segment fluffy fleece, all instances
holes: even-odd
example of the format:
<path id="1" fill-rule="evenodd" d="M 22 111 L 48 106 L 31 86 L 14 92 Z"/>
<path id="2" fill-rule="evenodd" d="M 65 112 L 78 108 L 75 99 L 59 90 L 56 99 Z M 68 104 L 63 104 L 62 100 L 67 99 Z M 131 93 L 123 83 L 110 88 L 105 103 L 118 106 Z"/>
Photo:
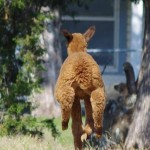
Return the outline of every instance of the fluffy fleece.
<path id="1" fill-rule="evenodd" d="M 101 75 L 99 67 L 92 57 L 87 52 L 87 44 L 95 32 L 95 27 L 91 26 L 84 34 L 78 33 L 74 33 L 72 34 L 66 30 L 63 30 L 63 34 L 67 40 L 67 48 L 68 56 L 64 62 L 61 68 L 60 72 L 55 88 L 55 96 L 60 104 L 62 112 L 62 129 L 64 130 L 68 128 L 68 124 L 70 116 L 72 117 L 72 131 L 74 139 L 74 143 L 75 149 L 82 149 L 82 141 L 87 138 L 87 136 L 94 132 L 96 133 L 97 137 L 101 137 L 102 133 L 103 115 L 105 104 L 105 97 L 104 84 Z M 80 100 L 84 100 L 86 112 L 86 120 L 84 128 L 82 122 L 81 111 Z"/>

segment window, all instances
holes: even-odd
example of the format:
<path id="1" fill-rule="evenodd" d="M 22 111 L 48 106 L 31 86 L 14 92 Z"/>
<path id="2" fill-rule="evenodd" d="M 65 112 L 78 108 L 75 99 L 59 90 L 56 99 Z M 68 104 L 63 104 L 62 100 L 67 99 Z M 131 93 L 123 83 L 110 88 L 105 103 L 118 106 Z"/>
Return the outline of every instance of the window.
<path id="1" fill-rule="evenodd" d="M 90 26 L 94 24 L 96 28 L 96 32 L 94 36 L 90 42 L 88 48 L 88 52 L 92 54 L 92 55 L 98 63 L 102 66 L 103 66 L 107 64 L 109 65 L 110 69 L 116 67 L 117 63 L 118 56 L 113 51 L 119 47 L 119 0 L 95 0 L 91 2 L 89 7 L 88 10 L 86 10 L 82 8 L 74 8 L 77 12 L 76 16 L 74 18 L 69 16 L 63 15 L 62 17 L 63 25 L 62 23 L 62 28 L 66 28 L 67 29 L 71 32 L 83 32 Z M 63 57 L 65 57 L 66 53 L 63 53 Z"/>

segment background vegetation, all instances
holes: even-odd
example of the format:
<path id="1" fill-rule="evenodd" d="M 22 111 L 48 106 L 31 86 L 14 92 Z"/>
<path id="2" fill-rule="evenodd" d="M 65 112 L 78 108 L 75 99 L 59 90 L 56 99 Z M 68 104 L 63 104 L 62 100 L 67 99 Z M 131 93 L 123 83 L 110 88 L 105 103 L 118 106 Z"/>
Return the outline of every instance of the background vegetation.
<path id="1" fill-rule="evenodd" d="M 54 119 L 46 119 L 36 118 L 31 115 L 31 113 L 34 108 L 32 101 L 32 95 L 37 92 L 41 92 L 41 84 L 44 80 L 39 75 L 41 71 L 47 71 L 43 64 L 43 55 L 48 51 L 40 45 L 40 37 L 41 33 L 45 30 L 45 20 L 54 20 L 55 18 L 51 10 L 57 9 L 57 11 L 63 10 L 64 12 L 71 11 L 66 7 L 70 4 L 82 6 L 87 3 L 83 0 L 67 0 L 63 1 L 59 0 L 55 1 L 51 0 L 11 0 L 0 0 L 0 38 L 1 36 L 0 45 L 0 136 L 10 135 L 25 134 L 33 136 L 42 136 L 44 128 L 51 129 L 52 136 L 55 137 L 59 134 L 54 123 Z M 42 7 L 49 7 L 48 12 L 49 13 L 42 11 Z"/>
<path id="2" fill-rule="evenodd" d="M 74 15 L 74 11 L 70 10 L 69 4 L 87 7 L 87 3 L 91 0 L 42 0 L 0 0 L 0 71 L 0 136 L 2 136 L 0 144 L 0 149 L 8 149 L 16 146 L 14 141 L 15 141 L 13 136 L 15 135 L 17 143 L 21 143 L 23 140 L 21 147 L 28 149 L 28 144 L 38 143 L 38 149 L 41 145 L 45 149 L 51 148 L 54 149 L 53 145 L 57 145 L 60 148 L 67 143 L 72 143 L 70 136 L 71 131 L 65 132 L 62 140 L 60 135 L 58 139 L 63 144 L 60 146 L 51 136 L 52 146 L 48 141 L 43 141 L 37 137 L 45 136 L 44 134 L 46 129 L 50 129 L 52 136 L 55 138 L 59 133 L 54 124 L 60 124 L 59 120 L 47 119 L 36 118 L 31 115 L 31 113 L 34 108 L 32 104 L 32 95 L 36 92 L 41 92 L 41 84 L 44 80 L 39 75 L 41 71 L 45 71 L 48 69 L 43 66 L 43 56 L 47 51 L 47 49 L 40 46 L 39 41 L 40 34 L 45 30 L 45 20 L 54 21 L 56 16 L 53 15 L 52 10 L 57 10 L 58 13 L 67 13 Z M 150 130 L 149 126 L 150 118 L 148 114 L 150 107 L 149 99 L 150 92 L 149 84 L 149 74 L 150 44 L 150 4 L 149 0 L 144 0 L 145 16 L 145 24 L 143 57 L 142 61 L 141 70 L 139 75 L 138 86 L 137 104 L 135 107 L 135 113 L 126 142 L 126 147 L 131 147 L 138 143 L 143 143 L 136 146 L 149 147 L 149 138 Z M 42 7 L 49 8 L 47 13 L 41 11 Z M 34 140 L 30 137 L 22 136 L 22 134 L 36 137 Z M 11 136 L 8 138 L 4 137 L 7 135 Z M 53 22 L 54 26 L 57 22 Z M 143 123 L 145 128 L 143 130 Z M 7 144 L 9 140 L 10 145 Z M 5 140 L 7 141 L 4 146 Z M 143 116 L 147 116 L 144 119 Z M 46 139 L 50 139 L 47 136 Z M 7 148 L 5 146 L 11 146 Z M 138 128 L 138 133 L 136 132 Z M 21 134 L 21 136 L 17 136 Z"/>

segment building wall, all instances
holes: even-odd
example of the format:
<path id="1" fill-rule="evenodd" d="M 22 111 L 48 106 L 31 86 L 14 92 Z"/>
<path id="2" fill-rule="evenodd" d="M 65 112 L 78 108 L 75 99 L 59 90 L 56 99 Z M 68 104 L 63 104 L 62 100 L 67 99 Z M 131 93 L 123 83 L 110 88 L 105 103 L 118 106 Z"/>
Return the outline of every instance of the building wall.
<path id="1" fill-rule="evenodd" d="M 120 1 L 120 43 L 119 41 L 120 46 L 119 46 L 121 51 L 123 51 L 124 52 L 120 52 L 119 63 L 120 63 L 119 67 L 119 71 L 118 74 L 114 75 L 104 75 L 105 86 L 109 87 L 114 84 L 118 82 L 126 82 L 122 66 L 125 61 L 127 61 L 131 63 L 133 67 L 136 79 L 137 79 L 140 67 L 140 65 L 142 54 L 142 46 L 144 27 L 143 29 L 144 24 L 143 10 L 143 4 L 142 0 L 138 5 L 130 2 L 131 1 L 125 2 L 127 1 Z"/>
<path id="2" fill-rule="evenodd" d="M 127 45 L 128 49 L 134 50 L 131 53 L 127 53 L 127 61 L 128 61 L 134 66 L 134 70 L 136 78 L 137 78 L 139 72 L 141 60 L 142 52 L 143 37 L 144 31 L 144 19 L 143 14 L 144 16 L 143 7 L 143 1 L 140 1 L 139 4 L 130 3 L 130 10 L 128 20 L 129 24 L 128 25 L 128 30 L 127 34 L 128 38 L 127 41 Z"/>
<path id="3" fill-rule="evenodd" d="M 127 61 L 133 62 L 133 58 L 135 53 L 134 54 L 129 50 L 136 48 L 133 43 L 135 36 L 133 36 L 134 33 L 132 32 L 134 28 L 133 21 L 134 17 L 133 10 L 129 1 L 123 0 L 94 0 L 89 6 L 90 10 L 83 10 L 83 8 L 75 8 L 72 5 L 71 8 L 72 10 L 76 10 L 77 12 L 76 16 L 73 18 L 65 14 L 62 18 L 62 28 L 66 28 L 71 32 L 79 32 L 83 33 L 91 25 L 96 25 L 96 32 L 93 38 L 89 44 L 88 51 L 94 58 L 100 66 L 102 72 L 105 69 L 103 76 L 106 85 L 111 85 L 120 82 L 125 82 L 125 78 L 123 70 L 123 63 Z M 64 39 L 62 43 L 63 50 L 62 52 L 64 60 L 67 56 Z M 141 35 L 138 33 L 138 39 L 141 40 Z M 131 43 L 129 44 L 130 39 Z"/>

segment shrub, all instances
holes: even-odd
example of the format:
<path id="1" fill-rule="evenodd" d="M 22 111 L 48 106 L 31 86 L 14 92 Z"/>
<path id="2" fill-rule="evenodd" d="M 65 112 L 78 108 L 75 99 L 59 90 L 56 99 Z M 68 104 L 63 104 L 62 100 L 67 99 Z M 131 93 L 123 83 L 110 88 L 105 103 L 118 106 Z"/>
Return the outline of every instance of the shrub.
<path id="1" fill-rule="evenodd" d="M 0 43 L 0 102 L 0 134 L 1 136 L 5 135 L 20 134 L 42 135 L 42 128 L 51 126 L 52 130 L 52 134 L 55 136 L 57 133 L 54 125 L 52 127 L 53 119 L 51 120 L 51 124 L 47 126 L 47 122 L 42 122 L 37 118 L 30 116 L 30 114 L 33 108 L 30 99 L 30 97 L 34 91 L 40 91 L 40 84 L 42 79 L 37 75 L 39 71 L 46 69 L 42 65 L 42 60 L 41 58 L 45 52 L 45 49 L 41 48 L 39 44 L 39 36 L 44 29 L 43 21 L 47 18 L 52 19 L 51 16 L 40 12 L 40 9 L 43 3 L 40 1 L 26 1 L 22 0 L 16 1 L 8 1 L 0 0 L 0 6 L 1 10 L 0 15 L 0 26 L 1 30 L 0 35 L 1 38 Z"/>

